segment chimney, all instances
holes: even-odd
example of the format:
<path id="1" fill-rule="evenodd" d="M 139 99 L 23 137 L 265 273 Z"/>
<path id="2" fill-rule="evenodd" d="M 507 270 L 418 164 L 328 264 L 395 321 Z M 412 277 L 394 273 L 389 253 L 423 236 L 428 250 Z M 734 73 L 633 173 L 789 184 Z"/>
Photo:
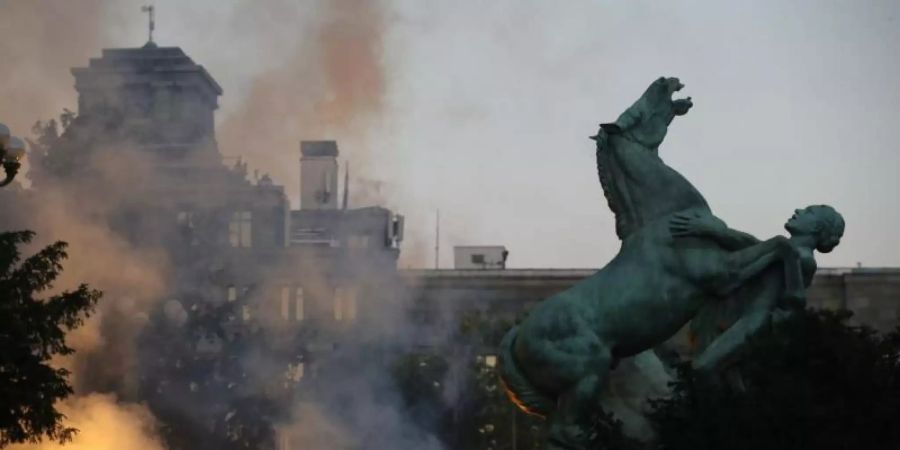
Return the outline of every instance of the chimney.
<path id="1" fill-rule="evenodd" d="M 338 150 L 336 141 L 301 141 L 301 177 L 300 181 L 301 209 L 337 209 L 338 204 L 337 191 L 337 183 L 338 167 L 337 162 Z"/>

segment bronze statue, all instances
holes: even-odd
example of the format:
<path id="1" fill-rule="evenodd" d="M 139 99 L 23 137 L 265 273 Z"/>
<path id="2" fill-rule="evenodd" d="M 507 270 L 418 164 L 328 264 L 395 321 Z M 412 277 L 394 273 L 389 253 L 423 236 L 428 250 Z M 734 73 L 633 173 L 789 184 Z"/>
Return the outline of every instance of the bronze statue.
<path id="1" fill-rule="evenodd" d="M 673 100 L 672 95 L 683 87 L 677 78 L 659 78 L 613 124 L 603 124 L 596 137 L 598 174 L 610 208 L 615 215 L 617 236 L 623 241 L 619 252 L 604 268 L 574 286 L 539 303 L 521 323 L 509 331 L 500 344 L 500 376 L 512 401 L 526 412 L 547 417 L 550 422 L 548 449 L 583 449 L 587 444 L 591 418 L 601 409 L 600 398 L 606 376 L 619 360 L 652 348 L 667 340 L 705 307 L 709 308 L 729 297 L 741 298 L 752 304 L 749 313 L 707 347 L 708 354 L 696 359 L 701 370 L 711 370 L 734 354 L 745 337 L 761 327 L 779 304 L 801 302 L 815 266 L 811 249 L 831 250 L 843 234 L 843 219 L 829 207 L 809 207 L 788 223 L 793 238 L 778 236 L 761 242 L 743 233 L 728 229 L 711 211 L 703 196 L 682 176 L 659 159 L 658 149 L 674 116 L 685 115 L 693 105 L 690 98 Z"/>

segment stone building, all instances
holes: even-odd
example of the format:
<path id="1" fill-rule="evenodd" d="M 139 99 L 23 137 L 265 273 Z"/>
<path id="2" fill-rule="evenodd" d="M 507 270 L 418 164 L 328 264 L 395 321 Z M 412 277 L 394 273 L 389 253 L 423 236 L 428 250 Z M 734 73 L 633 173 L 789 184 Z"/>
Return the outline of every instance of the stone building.
<path id="1" fill-rule="evenodd" d="M 101 57 L 91 59 L 87 67 L 73 69 L 79 105 L 78 118 L 66 134 L 77 135 L 115 116 L 115 122 L 96 135 L 105 138 L 111 134 L 120 140 L 117 144 L 134 147 L 147 156 L 155 174 L 142 185 L 140 222 L 154 224 L 154 229 L 173 231 L 181 238 L 165 241 L 177 255 L 212 255 L 233 266 L 234 278 L 224 285 L 223 299 L 229 288 L 261 284 L 264 278 L 276 278 L 275 284 L 290 284 L 293 293 L 302 286 L 296 280 L 306 278 L 305 266 L 315 266 L 316 277 L 327 277 L 331 286 L 355 277 L 371 276 L 364 267 L 395 268 L 403 229 L 403 218 L 382 207 L 348 208 L 345 192 L 343 205 L 338 205 L 338 149 L 336 141 L 301 142 L 301 204 L 299 210 L 291 210 L 283 188 L 266 175 L 254 182 L 247 179 L 246 164 L 239 161 L 231 168 L 226 166 L 216 144 L 214 115 L 222 89 L 210 74 L 177 47 L 160 47 L 150 42 L 140 48 L 104 49 Z M 144 233 L 135 219 L 117 230 L 141 240 L 142 236 L 171 237 L 169 233 Z M 281 299 L 272 302 L 274 310 L 281 311 Z M 309 318 L 315 308 L 308 304 Z"/>
<path id="2" fill-rule="evenodd" d="M 182 358 L 175 355 L 163 331 L 145 339 L 141 390 L 155 413 L 164 415 L 189 396 L 208 395 L 176 414 L 196 414 L 192 420 L 206 421 L 236 393 L 214 383 L 217 379 L 248 377 L 244 372 L 266 370 L 264 390 L 273 398 L 287 400 L 303 389 L 316 389 L 321 372 L 334 351 L 374 337 L 363 333 L 380 328 L 363 324 L 367 321 L 381 321 L 397 310 L 397 261 L 403 236 L 403 217 L 381 206 L 353 208 L 348 204 L 347 175 L 339 196 L 339 151 L 336 141 L 306 141 L 299 143 L 301 207 L 292 211 L 284 189 L 267 175 L 251 180 L 241 159 L 227 165 L 218 149 L 215 132 L 215 111 L 223 91 L 213 77 L 178 47 L 160 47 L 151 42 L 139 48 L 106 49 L 84 67 L 72 69 L 78 94 L 78 115 L 66 129 L 45 167 L 57 171 L 46 176 L 79 180 L 72 173 L 83 168 L 64 159 L 67 151 L 81 156 L 127 154 L 137 175 L 123 186 L 123 199 L 109 215 L 110 228 L 136 246 L 163 250 L 172 266 L 172 283 L 163 302 L 166 315 L 193 317 L 216 317 L 217 311 L 225 311 L 220 324 L 211 324 L 187 343 L 202 370 L 183 383 L 174 383 L 172 374 L 182 373 Z M 255 367 L 243 367 L 227 376 L 222 361 L 238 351 L 269 355 Z M 249 336 L 257 336 L 255 344 L 263 353 L 248 347 Z"/>
<path id="3" fill-rule="evenodd" d="M 218 106 L 218 98 L 224 91 L 203 67 L 197 64 L 178 47 L 159 47 L 151 41 L 144 46 L 136 48 L 104 49 L 101 58 L 92 58 L 87 67 L 72 69 L 78 94 L 78 111 L 81 116 L 104 115 L 113 110 L 123 118 L 120 126 L 137 128 L 142 132 L 132 137 L 149 151 L 174 159 L 203 154 L 213 160 L 218 157 L 215 141 L 214 113 Z"/>
<path id="4" fill-rule="evenodd" d="M 446 330 L 456 326 L 456 319 L 467 312 L 481 312 L 489 317 L 514 321 L 542 300 L 569 287 L 594 273 L 597 269 L 486 269 L 443 269 L 439 270 L 402 270 L 401 275 L 413 298 L 411 313 L 415 320 L 429 328 Z M 847 309 L 854 313 L 853 321 L 883 331 L 889 331 L 900 325 L 900 268 L 824 268 L 818 270 L 808 294 L 809 306 L 834 310 Z M 674 340 L 676 345 L 683 346 L 687 343 L 683 332 Z M 479 350 L 487 354 L 493 352 L 492 347 Z"/>

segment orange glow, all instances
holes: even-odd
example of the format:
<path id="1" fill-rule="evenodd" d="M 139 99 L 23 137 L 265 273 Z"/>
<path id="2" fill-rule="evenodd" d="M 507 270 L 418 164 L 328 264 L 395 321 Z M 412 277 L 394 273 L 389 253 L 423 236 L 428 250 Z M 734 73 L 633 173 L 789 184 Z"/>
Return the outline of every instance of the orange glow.
<path id="1" fill-rule="evenodd" d="M 119 403 L 113 395 L 92 394 L 87 396 L 79 397 L 68 400 L 59 405 L 59 410 L 66 415 L 65 424 L 79 430 L 71 442 L 64 445 L 48 442 L 33 444 L 11 445 L 8 450 L 164 450 L 163 446 L 159 441 L 155 431 L 155 422 L 149 411 L 142 405 Z"/>
<path id="2" fill-rule="evenodd" d="M 511 402 L 512 402 L 522 411 L 527 414 L 531 415 L 545 419 L 545 416 L 535 411 L 530 410 L 517 396 L 511 389 L 509 389 L 502 377 L 499 377 L 501 386 L 507 395 Z"/>

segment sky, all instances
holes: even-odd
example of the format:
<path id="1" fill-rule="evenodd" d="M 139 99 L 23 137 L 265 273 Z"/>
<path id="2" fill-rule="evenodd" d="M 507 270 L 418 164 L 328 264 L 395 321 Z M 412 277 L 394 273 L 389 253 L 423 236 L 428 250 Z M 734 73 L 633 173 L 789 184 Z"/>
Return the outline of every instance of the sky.
<path id="1" fill-rule="evenodd" d="M 243 156 L 252 169 L 272 174 L 297 208 L 299 196 L 299 139 L 335 138 L 351 168 L 351 201 L 356 205 L 383 203 L 407 217 L 402 267 L 433 267 L 436 211 L 440 210 L 440 267 L 451 267 L 453 245 L 504 245 L 510 250 L 509 267 L 600 267 L 616 254 L 619 244 L 595 171 L 593 135 L 599 123 L 614 120 L 658 76 L 679 76 L 696 106 L 673 123 L 659 155 L 703 192 L 715 213 L 732 227 L 765 238 L 784 232 L 782 226 L 795 208 L 827 202 L 843 214 L 847 224 L 844 240 L 833 253 L 818 256 L 819 266 L 900 266 L 900 189 L 898 145 L 900 141 L 900 1 L 572 1 L 268 0 L 156 0 L 156 42 L 179 47 L 211 73 L 224 89 L 217 118 L 220 148 L 227 157 Z M 136 47 L 146 42 L 146 19 L 139 0 L 0 0 L 0 120 L 22 135 L 35 122 L 77 105 L 69 67 L 84 65 L 104 47 Z M 347 99 L 353 113 L 341 109 Z"/>

